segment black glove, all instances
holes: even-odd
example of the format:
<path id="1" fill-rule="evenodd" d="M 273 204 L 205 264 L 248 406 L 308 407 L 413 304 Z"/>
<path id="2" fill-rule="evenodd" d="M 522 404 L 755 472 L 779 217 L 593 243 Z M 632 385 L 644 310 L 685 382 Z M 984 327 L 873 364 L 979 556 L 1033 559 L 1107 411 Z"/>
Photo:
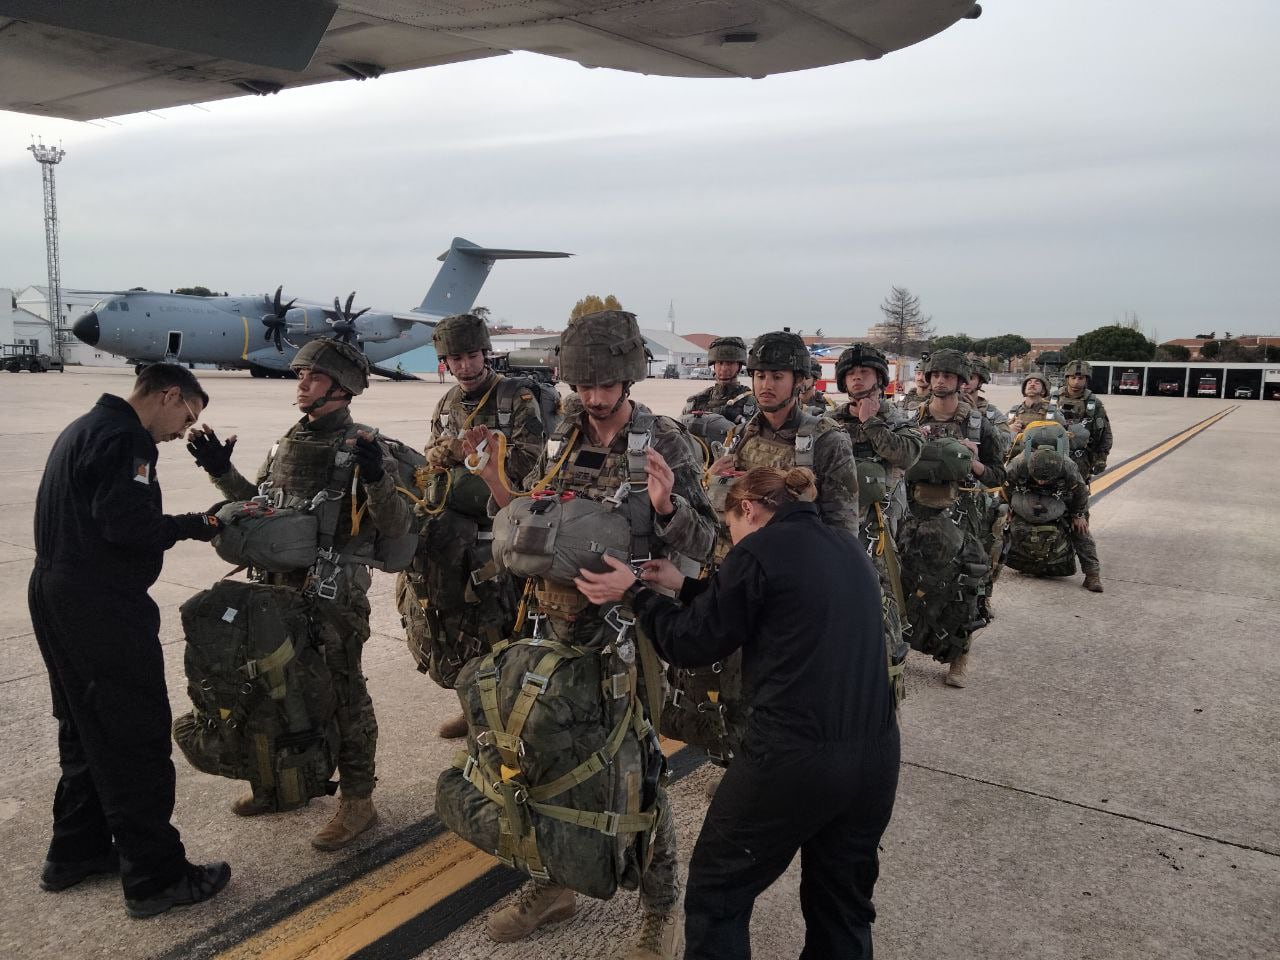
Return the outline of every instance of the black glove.
<path id="1" fill-rule="evenodd" d="M 358 434 L 354 441 L 353 456 L 360 471 L 361 479 L 366 483 L 376 483 L 384 477 L 383 454 L 380 445 L 373 439 Z"/>
<path id="2" fill-rule="evenodd" d="M 231 467 L 231 454 L 237 439 L 233 436 L 225 442 L 221 442 L 210 428 L 205 430 L 194 430 L 190 433 L 187 448 L 195 460 L 196 464 L 207 472 L 211 477 L 218 478 L 224 475 Z"/>
<path id="3" fill-rule="evenodd" d="M 174 516 L 173 520 L 177 526 L 179 540 L 187 540 L 191 539 L 206 542 L 211 541 L 220 531 L 220 524 L 215 515 L 204 513 L 189 513 Z"/>
<path id="4" fill-rule="evenodd" d="M 1102 474 L 1106 470 L 1107 464 L 1106 459 L 1095 462 L 1092 467 L 1092 475 L 1097 476 Z"/>

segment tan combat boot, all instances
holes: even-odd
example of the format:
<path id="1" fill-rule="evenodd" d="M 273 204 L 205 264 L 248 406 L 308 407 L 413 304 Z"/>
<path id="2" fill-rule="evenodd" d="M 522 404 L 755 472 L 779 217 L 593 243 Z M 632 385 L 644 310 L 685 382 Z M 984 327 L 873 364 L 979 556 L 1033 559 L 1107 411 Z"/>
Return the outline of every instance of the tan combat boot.
<path id="1" fill-rule="evenodd" d="M 438 730 L 438 736 L 442 739 L 457 739 L 465 737 L 468 732 L 468 724 L 465 715 L 460 715 L 443 723 Z"/>
<path id="2" fill-rule="evenodd" d="M 375 825 L 378 820 L 378 815 L 372 803 L 371 797 L 351 797 L 341 795 L 338 808 L 332 819 L 311 840 L 312 846 L 320 850 L 331 851 L 340 849 L 351 843 L 355 838 Z"/>
<path id="3" fill-rule="evenodd" d="M 1100 578 L 1100 570 L 1085 571 L 1082 585 L 1084 589 L 1097 593 L 1105 592 Z"/>
<path id="4" fill-rule="evenodd" d="M 966 652 L 950 664 L 944 683 L 950 687 L 962 688 L 966 686 L 969 654 Z"/>
<path id="5" fill-rule="evenodd" d="M 269 800 L 258 797 L 250 791 L 243 794 L 232 803 L 230 809 L 238 817 L 251 817 L 273 812 L 273 803 Z"/>
<path id="6" fill-rule="evenodd" d="M 491 939 L 500 943 L 514 942 L 525 938 L 542 926 L 570 918 L 576 911 L 576 895 L 573 890 L 558 885 L 529 883 L 522 888 L 515 902 L 493 913 L 487 921 L 486 932 Z"/>
<path id="7" fill-rule="evenodd" d="M 670 913 L 661 913 L 646 911 L 638 937 L 625 956 L 624 960 L 674 960 L 681 955 L 684 941 L 682 915 L 678 908 L 673 907 Z"/>

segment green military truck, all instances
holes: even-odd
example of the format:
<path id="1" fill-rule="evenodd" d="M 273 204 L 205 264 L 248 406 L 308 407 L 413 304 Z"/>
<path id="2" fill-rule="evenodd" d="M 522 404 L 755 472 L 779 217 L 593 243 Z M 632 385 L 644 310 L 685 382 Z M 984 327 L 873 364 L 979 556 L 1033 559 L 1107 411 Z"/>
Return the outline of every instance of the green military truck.
<path id="1" fill-rule="evenodd" d="M 3 356 L 0 360 L 0 364 L 6 372 L 17 373 L 27 371 L 34 373 L 54 371 L 63 372 L 64 366 L 62 361 L 45 354 L 37 353 L 30 345 L 20 344 L 5 344 Z"/>

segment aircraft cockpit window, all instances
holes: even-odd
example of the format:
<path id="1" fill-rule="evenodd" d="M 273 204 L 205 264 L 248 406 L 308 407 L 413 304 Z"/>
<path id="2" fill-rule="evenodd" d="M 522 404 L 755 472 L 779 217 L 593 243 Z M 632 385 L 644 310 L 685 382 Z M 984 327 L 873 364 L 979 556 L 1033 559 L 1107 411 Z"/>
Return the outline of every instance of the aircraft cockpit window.
<path id="1" fill-rule="evenodd" d="M 107 304 L 107 310 L 113 311 L 117 310 L 117 302 L 112 301 Z"/>
<path id="2" fill-rule="evenodd" d="M 128 301 L 120 301 L 119 303 L 121 311 L 129 311 L 129 305 Z"/>

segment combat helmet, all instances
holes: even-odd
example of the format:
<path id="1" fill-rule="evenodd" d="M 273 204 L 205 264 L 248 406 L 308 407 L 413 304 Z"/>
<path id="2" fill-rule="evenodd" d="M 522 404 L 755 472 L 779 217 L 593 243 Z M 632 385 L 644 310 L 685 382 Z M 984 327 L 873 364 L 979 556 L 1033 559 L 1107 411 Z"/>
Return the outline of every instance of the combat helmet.
<path id="1" fill-rule="evenodd" d="M 970 362 L 960 350 L 948 348 L 932 352 L 924 364 L 924 370 L 927 376 L 935 372 L 953 373 L 962 381 L 966 380 L 970 374 Z"/>
<path id="2" fill-rule="evenodd" d="M 635 315 L 622 310 L 607 310 L 582 316 L 571 322 L 562 334 L 557 350 L 560 378 L 573 387 L 623 382 L 628 383 L 644 380 L 648 374 L 647 354 Z"/>
<path id="3" fill-rule="evenodd" d="M 800 377 L 809 376 L 811 357 L 801 337 L 789 331 L 776 331 L 763 334 L 755 339 L 748 355 L 747 366 L 748 373 L 757 370 L 790 370 Z"/>
<path id="4" fill-rule="evenodd" d="M 488 325 L 482 318 L 470 313 L 465 313 L 446 317 L 436 325 L 432 338 L 437 354 L 441 357 L 479 352 L 490 352 L 492 347 Z"/>
<path id="5" fill-rule="evenodd" d="M 1078 374 L 1086 377 L 1090 377 L 1092 373 L 1091 366 L 1088 362 L 1081 360 L 1072 360 L 1064 366 L 1062 372 L 1064 377 Z"/>
<path id="6" fill-rule="evenodd" d="M 357 396 L 367 389 L 369 382 L 369 363 L 362 351 L 352 345 L 330 337 L 312 339 L 301 348 L 290 362 L 290 369 L 296 371 L 300 368 L 309 368 L 314 371 L 328 375 L 336 385 L 352 396 Z"/>
<path id="7" fill-rule="evenodd" d="M 986 384 L 991 382 L 991 374 L 990 369 L 986 362 L 980 359 L 970 360 L 970 377 L 977 376 L 981 384 Z"/>
<path id="8" fill-rule="evenodd" d="M 822 371 L 820 362 L 816 359 L 811 358 L 809 366 L 809 378 L 816 380 L 822 378 Z"/>
<path id="9" fill-rule="evenodd" d="M 747 348 L 743 339 L 735 336 L 729 337 L 719 337 L 712 341 L 708 348 L 708 362 L 735 362 L 744 365 L 747 361 Z"/>
<path id="10" fill-rule="evenodd" d="M 1028 474 L 1032 480 L 1038 483 L 1047 483 L 1059 479 L 1064 472 L 1065 462 L 1062 456 L 1054 450 L 1047 447 L 1038 447 L 1030 452 L 1027 463 Z"/>
<path id="11" fill-rule="evenodd" d="M 1040 382 L 1042 389 L 1042 397 L 1047 398 L 1049 394 L 1050 388 L 1049 382 L 1045 376 L 1038 372 L 1031 372 L 1021 381 L 1020 390 L 1025 397 L 1027 383 L 1032 380 Z"/>
<path id="12" fill-rule="evenodd" d="M 882 388 L 888 383 L 889 375 L 887 360 L 883 353 L 867 343 L 857 343 L 842 352 L 836 364 L 836 381 L 839 388 L 847 393 L 848 391 L 845 385 L 847 372 L 858 365 L 875 369 L 878 382 Z"/>

